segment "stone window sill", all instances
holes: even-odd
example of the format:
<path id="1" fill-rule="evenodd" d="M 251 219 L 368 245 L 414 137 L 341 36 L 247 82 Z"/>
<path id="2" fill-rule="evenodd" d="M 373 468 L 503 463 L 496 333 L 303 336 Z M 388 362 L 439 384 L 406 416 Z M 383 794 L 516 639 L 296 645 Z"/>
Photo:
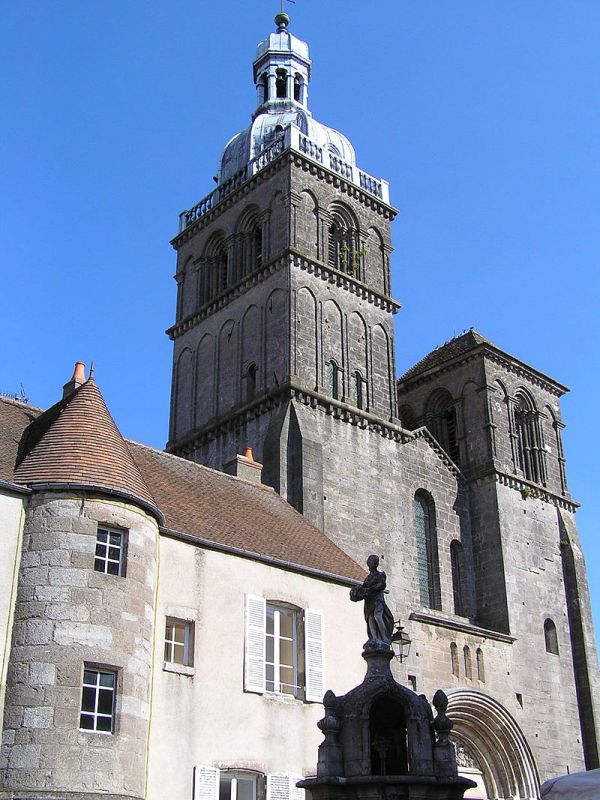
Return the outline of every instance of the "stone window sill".
<path id="1" fill-rule="evenodd" d="M 163 671 L 168 672 L 179 674 L 190 677 L 193 677 L 195 673 L 195 668 L 192 666 L 187 666 L 179 664 L 168 662 L 163 662 Z"/>

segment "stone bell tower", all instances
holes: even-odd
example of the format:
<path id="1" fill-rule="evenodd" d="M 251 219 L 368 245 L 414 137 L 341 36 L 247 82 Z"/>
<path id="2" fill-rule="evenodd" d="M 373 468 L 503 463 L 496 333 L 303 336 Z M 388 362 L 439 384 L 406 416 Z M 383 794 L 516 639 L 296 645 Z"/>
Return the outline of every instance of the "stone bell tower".
<path id="1" fill-rule="evenodd" d="M 221 470 L 246 446 L 252 446 L 255 458 L 264 463 L 263 479 L 318 526 L 327 528 L 327 496 L 342 498 L 356 467 L 356 452 L 364 452 L 368 430 L 382 430 L 397 419 L 392 317 L 398 306 L 390 297 L 390 224 L 396 212 L 389 204 L 388 184 L 358 168 L 353 146 L 342 133 L 315 120 L 307 106 L 312 67 L 307 44 L 289 33 L 289 17 L 282 13 L 275 18 L 277 29 L 257 46 L 253 72 L 258 102 L 250 126 L 229 140 L 221 156 L 216 189 L 180 217 L 180 230 L 172 243 L 177 252 L 177 320 L 168 332 L 174 343 L 169 451 Z"/>

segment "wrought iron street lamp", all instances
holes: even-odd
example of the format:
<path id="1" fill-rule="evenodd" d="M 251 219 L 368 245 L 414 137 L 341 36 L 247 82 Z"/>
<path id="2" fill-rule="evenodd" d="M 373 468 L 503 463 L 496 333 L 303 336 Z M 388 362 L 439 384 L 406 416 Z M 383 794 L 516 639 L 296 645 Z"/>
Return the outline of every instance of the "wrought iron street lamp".
<path id="1" fill-rule="evenodd" d="M 395 656 L 402 663 L 404 659 L 408 657 L 412 640 L 410 638 L 401 624 L 400 619 L 395 622 L 395 628 L 392 634 L 392 647 Z"/>

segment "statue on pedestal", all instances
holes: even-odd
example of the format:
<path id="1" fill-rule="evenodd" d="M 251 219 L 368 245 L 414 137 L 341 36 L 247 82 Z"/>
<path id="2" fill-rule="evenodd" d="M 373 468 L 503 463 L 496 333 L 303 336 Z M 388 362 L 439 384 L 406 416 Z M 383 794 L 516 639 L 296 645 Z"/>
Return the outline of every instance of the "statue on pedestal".
<path id="1" fill-rule="evenodd" d="M 385 601 L 384 593 L 386 588 L 386 573 L 378 570 L 379 560 L 378 555 L 370 555 L 367 560 L 367 565 L 369 569 L 369 574 L 363 582 L 362 586 L 354 587 L 350 590 L 350 599 L 355 602 L 364 601 L 364 613 L 369 639 L 364 649 L 385 648 L 390 648 L 394 623 L 392 614 Z"/>

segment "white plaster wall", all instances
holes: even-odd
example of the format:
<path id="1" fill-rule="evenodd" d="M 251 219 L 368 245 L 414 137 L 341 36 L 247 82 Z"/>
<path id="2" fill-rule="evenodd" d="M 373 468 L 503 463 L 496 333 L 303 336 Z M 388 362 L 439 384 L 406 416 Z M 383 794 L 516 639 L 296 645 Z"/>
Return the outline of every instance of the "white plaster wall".
<path id="1" fill-rule="evenodd" d="M 322 609 L 324 618 L 325 687 L 341 695 L 362 681 L 366 666 L 361 654 L 366 635 L 362 604 L 350 603 L 348 587 L 326 582 L 245 559 L 198 548 L 162 536 L 160 543 L 159 581 L 149 759 L 148 800 L 192 800 L 193 765 L 254 769 L 262 773 L 315 774 L 318 746 L 323 738 L 315 723 L 324 715 L 321 703 L 305 703 L 297 699 L 247 693 L 243 689 L 245 593 L 249 593 L 307 608 Z M 194 676 L 176 674 L 163 670 L 165 616 L 178 610 L 196 619 Z"/>
<path id="2" fill-rule="evenodd" d="M 5 493 L 0 493 L 0 585 L 2 589 L 0 593 L 0 731 L 2 727 L 7 670 L 10 651 L 12 624 L 18 576 L 24 516 L 23 510 L 24 501 L 22 496 Z"/>

